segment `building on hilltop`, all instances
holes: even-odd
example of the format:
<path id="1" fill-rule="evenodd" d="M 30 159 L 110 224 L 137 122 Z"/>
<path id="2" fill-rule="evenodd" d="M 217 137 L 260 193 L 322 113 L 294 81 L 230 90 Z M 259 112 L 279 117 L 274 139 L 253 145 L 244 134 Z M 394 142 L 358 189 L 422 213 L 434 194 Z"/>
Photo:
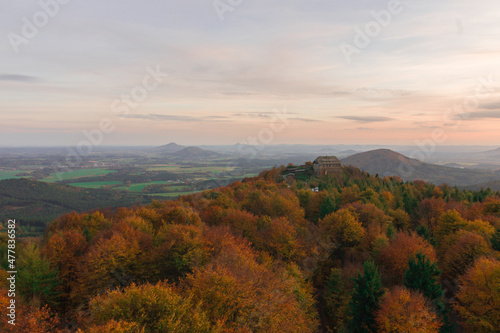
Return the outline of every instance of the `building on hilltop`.
<path id="1" fill-rule="evenodd" d="M 333 156 L 319 156 L 313 163 L 313 169 L 315 173 L 319 176 L 323 176 L 323 175 L 340 173 L 342 169 L 341 168 L 341 163 L 339 159 L 337 157 Z"/>
<path id="2" fill-rule="evenodd" d="M 329 174 L 340 174 L 342 169 L 340 160 L 334 156 L 319 156 L 313 163 L 309 162 L 304 165 L 299 166 L 289 165 L 282 173 L 283 177 L 290 186 L 296 180 L 300 180 L 304 181 L 309 182 L 314 175 L 319 176 L 323 176 Z"/>

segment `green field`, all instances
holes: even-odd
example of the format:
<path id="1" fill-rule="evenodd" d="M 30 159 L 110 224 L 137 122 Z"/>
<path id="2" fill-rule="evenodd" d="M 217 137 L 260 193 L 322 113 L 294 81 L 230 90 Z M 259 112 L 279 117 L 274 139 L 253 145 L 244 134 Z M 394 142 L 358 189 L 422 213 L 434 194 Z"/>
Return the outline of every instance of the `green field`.
<path id="1" fill-rule="evenodd" d="M 165 197 L 174 198 L 179 196 L 192 194 L 202 192 L 201 189 L 200 191 L 196 191 L 180 192 L 162 193 L 148 194 L 146 195 L 153 196 L 158 196 Z"/>
<path id="2" fill-rule="evenodd" d="M 104 186 L 122 184 L 122 182 L 120 181 L 100 181 L 96 182 L 87 182 L 71 183 L 68 185 L 85 188 L 100 188 Z"/>
<path id="3" fill-rule="evenodd" d="M 115 171 L 110 170 L 98 168 L 92 169 L 85 169 L 75 170 L 67 172 L 53 173 L 48 177 L 41 180 L 47 182 L 54 182 L 62 180 L 71 180 L 79 178 L 97 176 L 105 175 Z"/>
<path id="4" fill-rule="evenodd" d="M 0 171 L 0 180 L 9 179 L 15 179 L 22 178 L 24 177 L 20 177 L 16 176 L 16 174 L 24 172 L 26 172 L 27 171 L 17 170 L 15 171 Z"/>
<path id="5" fill-rule="evenodd" d="M 177 185 L 171 185 L 173 186 L 169 186 L 168 189 L 172 191 L 181 191 L 185 190 L 189 188 L 189 186 Z"/>
<path id="6" fill-rule="evenodd" d="M 187 167 L 176 165 L 154 165 L 146 169 L 149 171 L 169 171 L 177 173 L 184 173 L 203 172 L 218 173 L 227 171 L 231 171 L 235 170 L 235 167 L 217 166 L 195 167 Z"/>
<path id="7" fill-rule="evenodd" d="M 121 186 L 115 188 L 118 190 L 127 190 L 133 192 L 141 192 L 146 186 L 154 184 L 169 184 L 172 182 L 164 181 L 151 181 L 153 182 L 146 183 L 142 183 L 132 184 L 128 187 L 126 186 Z"/>
<path id="8" fill-rule="evenodd" d="M 243 178 L 250 178 L 255 177 L 259 174 L 257 173 L 249 173 L 247 174 L 242 175 L 244 176 L 240 176 Z"/>

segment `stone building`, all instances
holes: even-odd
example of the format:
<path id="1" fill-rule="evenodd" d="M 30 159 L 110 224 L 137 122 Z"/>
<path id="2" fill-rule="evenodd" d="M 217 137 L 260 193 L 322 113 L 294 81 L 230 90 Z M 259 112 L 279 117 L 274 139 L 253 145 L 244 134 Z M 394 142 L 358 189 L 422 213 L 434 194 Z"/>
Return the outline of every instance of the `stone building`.
<path id="1" fill-rule="evenodd" d="M 336 174 L 341 173 L 341 163 L 339 159 L 337 157 L 333 156 L 319 156 L 313 163 L 313 169 L 315 173 L 319 176 L 330 174 Z"/>

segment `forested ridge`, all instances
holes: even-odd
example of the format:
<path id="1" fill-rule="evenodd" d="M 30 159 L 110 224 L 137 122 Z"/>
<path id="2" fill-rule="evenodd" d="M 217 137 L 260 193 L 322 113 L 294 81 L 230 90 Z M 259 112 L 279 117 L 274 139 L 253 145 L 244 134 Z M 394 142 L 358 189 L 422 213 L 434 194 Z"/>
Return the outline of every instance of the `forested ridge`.
<path id="1" fill-rule="evenodd" d="M 48 223 L 64 213 L 74 211 L 82 212 L 91 210 L 97 207 L 113 207 L 130 206 L 138 203 L 150 203 L 151 199 L 144 196 L 133 195 L 123 191 L 116 191 L 104 189 L 85 189 L 67 185 L 54 183 L 46 183 L 39 181 L 28 179 L 9 179 L 0 181 L 0 220 L 4 222 L 14 216 L 22 222 L 22 232 L 23 236 L 28 236 L 39 235 L 45 228 Z"/>
<path id="2" fill-rule="evenodd" d="M 24 240 L 18 245 L 17 276 L 18 301 L 16 326 L 8 325 L 3 315 L 0 332 L 353 332 L 452 332 L 459 327 L 466 332 L 496 332 L 500 324 L 500 195 L 490 190 L 468 191 L 444 185 L 437 186 L 420 181 L 404 182 L 397 177 L 381 177 L 367 174 L 354 167 L 343 167 L 342 174 L 313 179 L 308 183 L 297 181 L 290 186 L 282 180 L 283 167 L 266 171 L 257 176 L 220 188 L 182 197 L 175 201 L 155 202 L 146 206 L 103 210 L 84 214 L 71 213 L 58 217 L 47 229 L 42 238 Z M 2 229 L 0 279 L 3 289 L 0 294 L 0 308 L 7 308 L 7 233 Z M 309 186 L 321 188 L 319 192 L 312 192 Z"/>

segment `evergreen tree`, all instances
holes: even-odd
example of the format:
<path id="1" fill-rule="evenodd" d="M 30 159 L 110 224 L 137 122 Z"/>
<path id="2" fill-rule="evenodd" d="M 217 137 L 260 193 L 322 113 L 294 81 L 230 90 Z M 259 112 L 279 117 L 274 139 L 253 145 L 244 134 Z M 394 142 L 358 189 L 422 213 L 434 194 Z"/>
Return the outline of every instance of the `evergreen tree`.
<path id="1" fill-rule="evenodd" d="M 441 285 L 438 281 L 441 271 L 437 268 L 436 263 L 432 263 L 430 259 L 420 252 L 414 257 L 412 256 L 409 261 L 409 267 L 405 274 L 404 284 L 407 288 L 421 291 L 426 297 L 433 301 L 442 298 L 443 292 Z"/>
<path id="2" fill-rule="evenodd" d="M 431 235 L 429 230 L 426 226 L 422 225 L 419 225 L 416 229 L 417 234 L 426 240 L 430 243 L 434 245 L 435 245 L 435 243 L 432 236 Z"/>
<path id="3" fill-rule="evenodd" d="M 59 295 L 58 288 L 60 284 L 58 278 L 58 273 L 56 269 L 52 268 L 49 260 L 41 256 L 38 246 L 32 242 L 28 242 L 22 250 L 18 264 L 19 279 L 18 286 L 20 292 L 24 299 L 29 302 L 37 300 L 43 305 L 57 306 Z"/>
<path id="4" fill-rule="evenodd" d="M 422 253 L 417 253 L 415 257 L 411 257 L 409 261 L 409 267 L 405 274 L 404 284 L 407 288 L 417 290 L 423 293 L 423 295 L 431 301 L 435 308 L 436 312 L 441 318 L 443 324 L 440 329 L 440 333 L 453 332 L 453 327 L 449 321 L 448 314 L 449 311 L 442 300 L 442 296 L 445 294 L 439 281 L 439 279 L 441 272 L 435 263 L 434 263 Z"/>
<path id="5" fill-rule="evenodd" d="M 336 206 L 334 200 L 330 197 L 332 196 L 328 195 L 323 202 L 320 208 L 320 219 L 324 218 L 326 216 L 331 213 L 332 213 L 336 210 Z"/>
<path id="6" fill-rule="evenodd" d="M 500 251 L 500 230 L 497 230 L 495 234 L 493 235 L 491 240 L 492 244 L 492 248 L 497 251 Z"/>
<path id="7" fill-rule="evenodd" d="M 350 306 L 350 310 L 351 320 L 349 324 L 349 331 L 355 333 L 369 333 L 376 332 L 375 314 L 379 307 L 380 300 L 384 293 L 381 282 L 381 278 L 376 265 L 373 261 L 364 262 L 364 269 L 363 274 L 360 273 L 357 278 L 354 279 L 354 288 L 349 306 Z"/>
<path id="8" fill-rule="evenodd" d="M 396 232 L 395 228 L 394 227 L 393 223 L 389 223 L 388 227 L 387 228 L 386 234 L 389 240 L 390 239 L 391 239 L 395 236 Z"/>

